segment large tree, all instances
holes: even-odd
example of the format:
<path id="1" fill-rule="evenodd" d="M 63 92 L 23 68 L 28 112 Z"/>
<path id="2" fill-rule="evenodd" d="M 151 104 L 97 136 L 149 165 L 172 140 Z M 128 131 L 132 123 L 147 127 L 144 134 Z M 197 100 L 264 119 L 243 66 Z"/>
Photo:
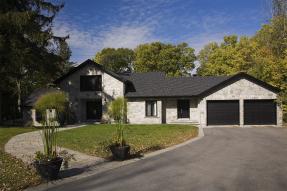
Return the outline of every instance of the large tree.
<path id="1" fill-rule="evenodd" d="M 198 71 L 198 75 L 230 75 L 242 71 L 246 72 L 281 89 L 281 100 L 283 103 L 283 109 L 287 112 L 287 55 L 287 16 L 286 12 L 287 4 L 287 0 L 273 0 L 273 16 L 269 23 L 265 24 L 254 36 L 249 38 L 245 37 L 240 38 L 240 40 L 235 36 L 230 36 L 224 37 L 224 41 L 220 44 L 216 43 L 211 43 L 205 46 L 200 52 L 198 57 L 201 65 Z"/>
<path id="2" fill-rule="evenodd" d="M 230 75 L 242 71 L 246 72 L 256 77 L 280 88 L 284 91 L 287 90 L 287 67 L 286 63 L 287 55 L 287 38 L 285 36 L 287 33 L 287 28 L 278 30 L 278 25 L 284 25 L 283 22 L 287 25 L 287 20 L 285 20 L 280 17 L 274 17 L 269 24 L 264 25 L 256 34 L 255 36 L 250 38 L 243 37 L 238 41 L 236 36 L 229 36 L 225 37 L 223 43 L 219 44 L 215 43 L 211 43 L 205 46 L 200 52 L 198 57 L 201 65 L 198 71 L 198 75 Z M 227 39 L 233 39 L 231 41 Z"/>
<path id="3" fill-rule="evenodd" d="M 69 49 L 65 41 L 67 37 L 58 37 L 53 34 L 52 27 L 53 21 L 57 13 L 63 8 L 63 4 L 56 4 L 42 0 L 1 0 L 0 5 L 0 76 L 5 82 L 4 89 L 2 86 L 2 91 L 10 91 L 17 96 L 18 110 L 20 110 L 22 96 L 27 94 L 33 89 L 44 85 L 61 75 L 69 58 L 69 54 L 62 55 L 63 51 L 69 52 Z"/>
<path id="4" fill-rule="evenodd" d="M 137 72 L 141 72 L 160 71 L 164 72 L 170 76 L 180 76 L 187 75 L 194 67 L 194 61 L 197 59 L 194 53 L 194 49 L 189 47 L 187 43 L 182 43 L 177 45 L 161 43 L 162 42 L 154 42 L 140 45 L 135 49 L 135 55 L 134 70 Z"/>
<path id="5" fill-rule="evenodd" d="M 105 48 L 96 54 L 96 55 L 94 59 L 97 63 L 101 64 L 112 71 L 117 72 L 122 72 L 128 70 L 132 70 L 132 66 L 134 59 L 134 51 L 130 49 L 126 48 L 117 48 L 119 49 L 111 48 Z"/>

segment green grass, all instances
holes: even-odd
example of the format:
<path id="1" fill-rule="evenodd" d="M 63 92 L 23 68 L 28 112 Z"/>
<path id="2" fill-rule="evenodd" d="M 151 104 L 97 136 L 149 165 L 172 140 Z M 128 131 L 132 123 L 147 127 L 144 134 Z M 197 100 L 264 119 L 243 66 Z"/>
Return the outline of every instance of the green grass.
<path id="1" fill-rule="evenodd" d="M 193 137 L 197 136 L 198 130 L 196 127 L 189 125 L 126 125 L 125 138 L 128 144 L 131 145 L 133 154 L 138 153 L 144 153 L 165 148 L 185 141 Z M 64 147 L 79 151 L 84 153 L 105 158 L 110 156 L 109 152 L 104 148 L 110 144 L 114 137 L 116 129 L 116 125 L 88 125 L 88 126 L 80 128 L 60 132 L 59 137 L 59 144 Z"/>
<path id="2" fill-rule="evenodd" d="M 40 182 L 40 178 L 36 175 L 35 171 L 25 165 L 21 160 L 17 159 L 4 151 L 4 147 L 6 143 L 7 143 L 9 139 L 18 134 L 29 132 L 34 130 L 36 129 L 30 128 L 15 128 L 17 127 L 6 128 L 0 127 L 0 189 L 1 191 L 8 190 L 21 190 L 31 185 L 34 185 L 39 183 Z"/>

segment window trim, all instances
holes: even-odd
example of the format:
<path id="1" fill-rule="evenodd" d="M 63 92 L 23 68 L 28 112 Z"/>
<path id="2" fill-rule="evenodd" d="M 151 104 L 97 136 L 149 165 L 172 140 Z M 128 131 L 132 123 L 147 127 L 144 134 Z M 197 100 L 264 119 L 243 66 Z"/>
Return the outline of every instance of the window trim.
<path id="1" fill-rule="evenodd" d="M 145 103 L 145 117 L 158 117 L 158 111 L 157 100 L 146 100 Z M 147 108 L 149 107 L 147 107 L 149 103 L 155 103 L 150 105 L 153 105 L 152 109 L 156 111 L 152 112 L 151 110 L 151 113 L 155 113 L 155 115 L 148 115 L 148 109 Z"/>
<path id="2" fill-rule="evenodd" d="M 80 91 L 82 92 L 97 91 L 102 91 L 102 75 L 81 75 L 80 78 Z M 86 78 L 86 79 L 89 78 L 99 78 L 99 83 L 100 83 L 97 88 L 97 85 L 94 89 L 90 90 L 83 88 L 83 87 L 82 83 L 83 84 L 82 80 Z"/>
<path id="3" fill-rule="evenodd" d="M 188 99 L 183 99 L 181 100 L 177 100 L 177 118 L 180 119 L 190 119 L 190 100 Z M 188 113 L 188 117 L 182 117 L 182 113 L 181 115 L 179 111 L 180 109 L 180 102 L 181 102 L 184 101 L 188 102 L 188 111 L 187 109 Z"/>

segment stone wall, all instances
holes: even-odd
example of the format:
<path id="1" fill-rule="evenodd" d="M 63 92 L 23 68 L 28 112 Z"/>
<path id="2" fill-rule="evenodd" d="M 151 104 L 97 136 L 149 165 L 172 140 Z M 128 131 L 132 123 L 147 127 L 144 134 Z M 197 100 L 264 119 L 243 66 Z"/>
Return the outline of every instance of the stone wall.
<path id="1" fill-rule="evenodd" d="M 127 105 L 127 117 L 128 123 L 135 124 L 161 124 L 162 122 L 162 102 L 161 100 L 157 100 L 157 116 L 155 117 L 146 117 L 145 110 L 145 101 L 150 99 L 129 99 Z"/>
<path id="2" fill-rule="evenodd" d="M 59 85 L 62 90 L 68 93 L 70 101 L 71 107 L 75 113 L 78 122 L 85 121 L 86 119 L 86 101 L 88 100 L 101 99 L 103 106 L 103 119 L 107 119 L 108 117 L 106 113 L 107 111 L 107 103 L 113 99 L 120 96 L 124 96 L 124 83 L 113 77 L 108 74 L 101 71 L 92 66 L 87 66 L 77 71 L 63 80 Z M 80 92 L 80 75 L 102 75 L 102 91 Z"/>
<path id="3" fill-rule="evenodd" d="M 198 120 L 199 118 L 198 105 L 198 100 L 196 99 L 189 99 L 190 101 L 190 114 L 189 118 L 178 118 L 177 113 L 177 100 L 179 99 L 167 99 L 166 102 L 166 123 L 192 123 L 196 124 L 200 122 Z"/>
<path id="4" fill-rule="evenodd" d="M 240 126 L 243 126 L 243 101 L 249 99 L 275 99 L 277 98 L 277 94 L 262 87 L 248 80 L 244 79 L 240 79 L 240 80 L 213 93 L 202 99 L 199 104 L 200 118 L 199 120 L 202 126 L 206 126 L 207 122 L 206 101 L 209 100 L 239 100 L 240 104 Z M 277 107 L 277 125 L 280 126 L 282 125 L 282 110 L 278 105 Z"/>

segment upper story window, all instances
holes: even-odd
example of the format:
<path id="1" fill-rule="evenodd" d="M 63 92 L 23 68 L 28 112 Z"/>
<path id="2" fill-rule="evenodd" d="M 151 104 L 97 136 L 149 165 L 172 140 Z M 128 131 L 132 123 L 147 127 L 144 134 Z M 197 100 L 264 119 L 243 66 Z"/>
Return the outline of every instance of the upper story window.
<path id="1" fill-rule="evenodd" d="M 146 101 L 146 116 L 149 117 L 153 117 L 157 116 L 157 101 Z"/>
<path id="2" fill-rule="evenodd" d="M 190 104 L 189 100 L 178 100 L 177 102 L 177 106 L 178 118 L 189 118 L 190 116 Z"/>
<path id="3" fill-rule="evenodd" d="M 80 91 L 101 91 L 102 89 L 102 80 L 101 75 L 89 75 L 87 76 L 80 76 Z"/>

